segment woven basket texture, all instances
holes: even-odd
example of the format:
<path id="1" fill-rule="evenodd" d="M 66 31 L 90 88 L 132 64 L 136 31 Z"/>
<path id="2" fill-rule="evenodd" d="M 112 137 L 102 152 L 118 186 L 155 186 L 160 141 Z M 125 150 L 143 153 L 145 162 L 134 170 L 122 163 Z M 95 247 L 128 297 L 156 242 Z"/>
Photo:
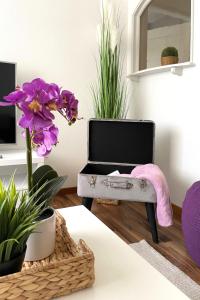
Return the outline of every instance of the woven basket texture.
<path id="1" fill-rule="evenodd" d="M 119 200 L 106 199 L 102 199 L 98 198 L 97 197 L 96 202 L 99 204 L 114 205 L 119 205 Z"/>
<path id="2" fill-rule="evenodd" d="M 177 58 L 179 57 L 172 56 L 168 56 L 166 57 L 161 57 L 161 65 L 162 65 L 177 64 L 179 59 Z"/>
<path id="3" fill-rule="evenodd" d="M 22 271 L 11 275 L 0 277 L 0 300 L 9 300 L 13 299 L 18 300 L 24 300 L 28 299 L 33 300 L 37 299 L 48 300 L 57 297 L 70 294 L 76 291 L 92 286 L 95 278 L 94 273 L 94 255 L 83 240 L 79 241 L 78 245 L 73 241 L 68 232 L 66 226 L 65 221 L 61 215 L 57 213 L 56 224 L 56 245 L 54 253 L 49 257 L 43 260 L 35 262 L 25 262 L 23 265 Z"/>

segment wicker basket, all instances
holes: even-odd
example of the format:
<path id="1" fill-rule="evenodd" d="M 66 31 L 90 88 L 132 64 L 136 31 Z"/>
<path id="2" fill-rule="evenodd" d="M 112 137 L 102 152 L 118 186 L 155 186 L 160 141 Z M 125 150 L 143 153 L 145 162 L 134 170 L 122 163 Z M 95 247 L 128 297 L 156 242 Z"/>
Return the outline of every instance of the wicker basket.
<path id="1" fill-rule="evenodd" d="M 119 205 L 119 200 L 106 199 L 102 199 L 98 198 L 97 197 L 96 202 L 99 204 L 114 205 Z"/>
<path id="2" fill-rule="evenodd" d="M 165 57 L 161 57 L 161 63 L 162 67 L 163 65 L 176 64 L 178 63 L 178 57 L 174 56 L 167 56 Z"/>
<path id="3" fill-rule="evenodd" d="M 67 295 L 78 290 L 92 286 L 95 278 L 94 273 L 94 256 L 91 250 L 90 250 L 82 239 L 77 246 L 70 236 L 66 228 L 65 221 L 57 212 L 56 235 L 57 233 L 55 251 L 50 257 L 40 261 L 34 262 L 28 262 L 24 263 L 22 271 L 11 275 L 0 277 L 0 299 L 3 300 L 13 299 L 18 300 L 24 300 L 28 299 L 33 300 L 37 299 L 48 300 L 60 296 Z"/>

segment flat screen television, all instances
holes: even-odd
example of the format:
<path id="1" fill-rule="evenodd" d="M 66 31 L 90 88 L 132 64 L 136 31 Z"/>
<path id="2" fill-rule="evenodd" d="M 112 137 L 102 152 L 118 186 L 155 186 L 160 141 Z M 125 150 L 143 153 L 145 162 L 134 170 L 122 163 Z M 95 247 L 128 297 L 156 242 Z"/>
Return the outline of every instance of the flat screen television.
<path id="1" fill-rule="evenodd" d="M 0 107 L 0 144 L 12 144 L 16 143 L 16 111 L 14 106 L 9 106 L 11 107 Z M 0 101 L 4 101 L 3 97 L 7 95 L 11 92 L 15 90 L 16 82 L 16 63 L 0 62 Z"/>

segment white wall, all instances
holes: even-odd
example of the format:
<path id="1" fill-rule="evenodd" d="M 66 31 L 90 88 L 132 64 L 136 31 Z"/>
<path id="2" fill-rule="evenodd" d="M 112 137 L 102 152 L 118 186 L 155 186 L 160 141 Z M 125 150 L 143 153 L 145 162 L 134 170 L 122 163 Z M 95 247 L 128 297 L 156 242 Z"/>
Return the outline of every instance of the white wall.
<path id="1" fill-rule="evenodd" d="M 60 174 L 69 174 L 67 186 L 76 186 L 76 180 L 77 174 L 80 169 L 85 163 L 87 158 L 86 151 L 86 131 L 87 119 L 93 115 L 92 100 L 90 90 L 90 85 L 96 78 L 96 71 L 95 58 L 97 54 L 96 27 L 100 20 L 100 0 L 61 0 L 57 1 L 53 0 L 0 0 L 0 61 L 16 61 L 18 65 L 17 79 L 18 77 L 18 84 L 31 80 L 36 77 L 41 77 L 50 82 L 55 82 L 67 89 L 72 90 L 80 101 L 79 116 L 85 118 L 71 127 L 59 116 L 56 117 L 56 123 L 60 130 L 59 143 L 47 160 Z M 120 9 L 121 19 L 126 33 L 127 9 L 127 0 L 112 0 Z M 23 146 L 23 142 L 19 142 L 19 147 Z M 126 40 L 124 40 L 124 49 Z"/>
<path id="2" fill-rule="evenodd" d="M 133 83 L 132 85 L 135 92 L 135 118 L 151 119 L 155 121 L 157 126 L 156 133 L 156 154 L 155 152 L 156 163 L 158 163 L 165 173 L 169 182 L 171 193 L 171 198 L 174 203 L 181 206 L 186 191 L 193 182 L 200 179 L 200 93 L 199 89 L 200 67 L 200 38 L 200 2 L 195 0 L 194 17 L 194 61 L 196 66 L 184 70 L 182 76 L 177 76 L 167 72 L 149 75 L 142 77 L 138 83 Z M 129 21 L 131 27 L 131 17 L 132 13 L 138 4 L 139 0 L 129 0 Z M 129 39 L 129 47 L 128 52 L 130 61 L 130 41 Z M 130 72 L 130 63 L 128 67 L 128 72 Z"/>

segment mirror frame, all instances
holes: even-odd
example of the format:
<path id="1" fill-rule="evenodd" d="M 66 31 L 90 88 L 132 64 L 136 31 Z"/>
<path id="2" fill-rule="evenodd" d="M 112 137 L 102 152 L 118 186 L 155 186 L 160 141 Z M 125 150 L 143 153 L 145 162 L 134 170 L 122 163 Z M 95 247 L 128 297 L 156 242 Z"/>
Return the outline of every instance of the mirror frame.
<path id="1" fill-rule="evenodd" d="M 142 14 L 147 7 L 152 1 L 153 0 L 141 0 L 134 11 L 131 15 L 131 20 L 130 24 L 131 28 L 129 30 L 129 38 L 131 39 L 130 60 L 131 67 L 130 68 L 131 74 L 128 75 L 129 78 L 136 76 L 140 76 L 145 75 L 149 73 L 155 73 L 164 71 L 169 70 L 173 73 L 179 75 L 181 75 L 182 71 L 181 72 L 182 69 L 187 67 L 194 66 L 193 59 L 193 40 L 194 28 L 193 30 L 194 24 L 194 0 L 190 0 L 191 2 L 191 24 L 190 47 L 190 59 L 188 62 L 180 63 L 172 65 L 160 66 L 153 68 L 148 68 L 144 70 L 139 70 L 140 40 L 140 18 Z"/>

